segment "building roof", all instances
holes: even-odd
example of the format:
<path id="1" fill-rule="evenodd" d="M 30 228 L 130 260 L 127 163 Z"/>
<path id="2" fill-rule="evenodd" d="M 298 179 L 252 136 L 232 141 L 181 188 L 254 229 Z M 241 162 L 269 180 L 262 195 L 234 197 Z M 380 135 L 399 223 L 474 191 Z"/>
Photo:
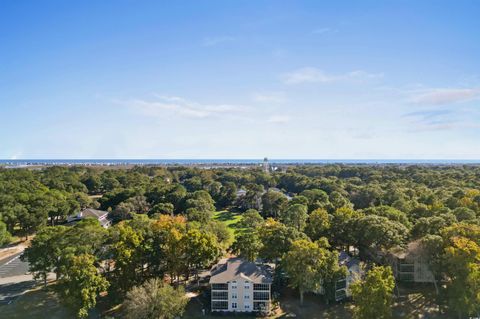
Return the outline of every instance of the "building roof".
<path id="1" fill-rule="evenodd" d="M 360 265 L 360 260 L 356 258 L 350 256 L 347 252 L 343 251 L 341 251 L 338 258 L 339 260 L 339 265 L 341 266 L 345 266 L 349 269 L 351 269 L 353 266 Z"/>
<path id="2" fill-rule="evenodd" d="M 393 248 L 390 252 L 392 255 L 400 259 L 403 259 L 410 256 L 417 256 L 422 254 L 424 250 L 424 248 L 422 244 L 421 239 L 419 239 L 408 243 L 408 244 L 406 248 L 398 247 Z"/>
<path id="3" fill-rule="evenodd" d="M 109 226 L 111 222 L 108 218 L 108 213 L 107 211 L 103 211 L 90 208 L 88 208 L 81 211 L 77 214 L 72 216 L 67 217 L 67 222 L 74 223 L 85 218 L 93 218 L 98 220 L 103 227 L 107 227 Z"/>
<path id="4" fill-rule="evenodd" d="M 89 208 L 87 208 L 80 212 L 81 217 L 85 218 L 86 217 L 93 217 L 98 219 L 103 218 L 105 218 L 108 214 L 108 212 Z"/>
<path id="5" fill-rule="evenodd" d="M 220 261 L 211 271 L 210 283 L 226 283 L 240 277 L 255 283 L 272 283 L 272 270 L 269 266 L 263 265 L 258 265 L 240 258 L 231 258 Z"/>

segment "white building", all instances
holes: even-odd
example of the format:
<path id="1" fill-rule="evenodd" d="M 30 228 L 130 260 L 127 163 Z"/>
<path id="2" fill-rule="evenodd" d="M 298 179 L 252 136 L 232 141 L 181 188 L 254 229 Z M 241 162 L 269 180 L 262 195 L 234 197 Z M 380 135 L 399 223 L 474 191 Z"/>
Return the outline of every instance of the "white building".
<path id="1" fill-rule="evenodd" d="M 407 245 L 406 249 L 398 247 L 390 251 L 390 260 L 395 278 L 400 281 L 424 283 L 435 283 L 435 279 L 433 274 L 429 267 L 425 252 L 420 240 L 412 241 Z"/>
<path id="2" fill-rule="evenodd" d="M 264 312 L 268 313 L 271 308 L 271 296 L 272 270 L 270 267 L 249 262 L 239 258 L 224 259 L 214 266 L 211 271 L 212 275 L 210 279 L 211 293 L 211 308 L 212 312 Z"/>
<path id="3" fill-rule="evenodd" d="M 81 211 L 77 214 L 72 216 L 67 217 L 67 222 L 74 222 L 79 221 L 86 218 L 92 218 L 97 219 L 100 223 L 102 227 L 107 228 L 111 225 L 111 222 L 109 218 L 108 220 L 108 212 L 89 208 L 88 208 Z"/>
<path id="4" fill-rule="evenodd" d="M 339 253 L 338 262 L 340 266 L 346 266 L 347 270 L 346 276 L 337 280 L 334 287 L 334 297 L 335 301 L 340 301 L 347 298 L 351 297 L 351 292 L 350 287 L 354 282 L 362 277 L 363 271 L 360 260 L 356 258 L 352 257 L 346 252 L 343 251 Z M 325 288 L 322 286 L 319 290 L 314 293 L 322 294 L 322 295 L 326 293 Z"/>
<path id="5" fill-rule="evenodd" d="M 351 292 L 350 287 L 352 283 L 359 279 L 363 275 L 362 272 L 361 262 L 356 258 L 350 256 L 347 252 L 342 251 L 339 255 L 339 266 L 346 266 L 347 270 L 347 274 L 345 278 L 337 280 L 335 287 L 335 300 L 338 301 L 351 297 Z"/>

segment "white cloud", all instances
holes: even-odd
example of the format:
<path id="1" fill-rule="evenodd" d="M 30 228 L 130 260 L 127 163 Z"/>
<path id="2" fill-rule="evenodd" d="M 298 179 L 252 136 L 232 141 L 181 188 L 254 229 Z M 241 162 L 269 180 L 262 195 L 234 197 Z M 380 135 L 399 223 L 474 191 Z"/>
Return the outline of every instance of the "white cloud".
<path id="1" fill-rule="evenodd" d="M 323 28 L 316 29 L 311 32 L 314 34 L 321 34 L 334 33 L 338 32 L 338 30 L 327 27 L 323 27 Z"/>
<path id="2" fill-rule="evenodd" d="M 231 36 L 214 36 L 212 37 L 205 37 L 202 42 L 202 45 L 205 46 L 214 46 L 222 43 L 229 42 L 235 40 L 235 38 Z"/>
<path id="3" fill-rule="evenodd" d="M 252 95 L 252 99 L 257 102 L 264 103 L 282 103 L 286 101 L 286 98 L 284 92 L 265 92 L 261 93 L 255 93 Z"/>
<path id="4" fill-rule="evenodd" d="M 160 117 L 164 116 L 166 112 L 183 117 L 200 119 L 214 116 L 230 114 L 241 111 L 244 107 L 236 105 L 226 104 L 217 104 L 213 105 L 209 104 L 203 104 L 185 99 L 180 97 L 172 96 L 157 96 L 157 101 L 150 101 L 139 99 L 135 99 L 122 102 L 122 104 L 128 105 L 131 109 L 147 116 Z"/>
<path id="5" fill-rule="evenodd" d="M 268 123 L 282 124 L 286 123 L 290 121 L 290 117 L 283 115 L 272 115 L 274 116 L 270 116 L 267 120 Z"/>
<path id="6" fill-rule="evenodd" d="M 473 89 L 456 88 L 434 88 L 415 92 L 411 98 L 412 103 L 435 105 L 450 104 L 455 103 L 464 102 L 480 98 L 480 88 Z"/>
<path id="7" fill-rule="evenodd" d="M 314 67 L 305 67 L 296 70 L 292 72 L 288 73 L 284 76 L 284 82 L 287 84 L 316 83 L 327 83 L 343 81 L 362 81 L 384 77 L 382 73 L 369 73 L 361 70 L 357 70 L 349 72 L 344 74 L 336 75 L 328 74 L 321 70 Z"/>

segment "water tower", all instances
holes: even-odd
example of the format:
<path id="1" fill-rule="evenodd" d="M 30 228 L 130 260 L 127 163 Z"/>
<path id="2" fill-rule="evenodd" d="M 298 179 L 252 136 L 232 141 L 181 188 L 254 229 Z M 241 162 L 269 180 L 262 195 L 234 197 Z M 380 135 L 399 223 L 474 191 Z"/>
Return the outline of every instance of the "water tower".
<path id="1" fill-rule="evenodd" d="M 264 172 L 269 173 L 269 164 L 268 159 L 269 158 L 265 157 L 263 163 L 263 168 Z"/>

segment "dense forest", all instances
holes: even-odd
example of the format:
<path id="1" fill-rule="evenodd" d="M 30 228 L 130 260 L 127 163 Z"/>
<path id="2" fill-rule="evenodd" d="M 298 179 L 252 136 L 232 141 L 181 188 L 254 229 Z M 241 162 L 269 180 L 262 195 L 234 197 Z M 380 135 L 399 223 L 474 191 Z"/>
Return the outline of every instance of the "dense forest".
<path id="1" fill-rule="evenodd" d="M 138 312 L 138 308 L 127 306 L 143 283 L 151 284 L 150 279 L 161 278 L 182 290 L 181 283 L 197 277 L 199 271 L 206 269 L 227 252 L 252 260 L 259 259 L 275 263 L 287 273 L 286 280 L 291 287 L 298 288 L 301 294 L 316 289 L 315 282 L 331 282 L 345 271 L 336 262 L 339 251 L 350 251 L 371 266 L 362 286 L 354 287 L 357 318 L 369 318 L 364 305 L 379 302 L 370 298 L 384 298 L 388 305 L 393 287 L 390 283 L 391 270 L 376 259 L 379 253 L 418 239 L 427 248 L 429 264 L 440 284 L 438 301 L 446 312 L 461 316 L 476 315 L 480 310 L 480 167 L 471 165 L 444 166 L 422 165 L 303 165 L 290 166 L 267 172 L 257 167 L 237 168 L 167 167 L 144 166 L 131 168 L 53 167 L 38 169 L 0 169 L 0 244 L 8 244 L 13 236 L 24 238 L 35 234 L 24 255 L 36 277 L 45 281 L 49 272 L 57 275 L 56 289 L 63 300 L 83 317 L 93 308 L 99 295 L 106 295 L 113 304 L 125 301 L 126 311 Z M 114 226 L 104 230 L 96 220 L 85 220 L 69 227 L 66 218 L 87 207 L 108 211 Z M 241 215 L 241 226 L 233 235 L 222 222 L 212 218 L 214 211 L 231 210 Z M 365 289 L 379 284 L 385 291 L 383 297 L 374 296 Z M 310 264 L 313 274 L 297 270 Z M 177 305 L 172 316 L 181 313 L 181 305 Z M 161 289 L 172 289 L 166 283 Z"/>

